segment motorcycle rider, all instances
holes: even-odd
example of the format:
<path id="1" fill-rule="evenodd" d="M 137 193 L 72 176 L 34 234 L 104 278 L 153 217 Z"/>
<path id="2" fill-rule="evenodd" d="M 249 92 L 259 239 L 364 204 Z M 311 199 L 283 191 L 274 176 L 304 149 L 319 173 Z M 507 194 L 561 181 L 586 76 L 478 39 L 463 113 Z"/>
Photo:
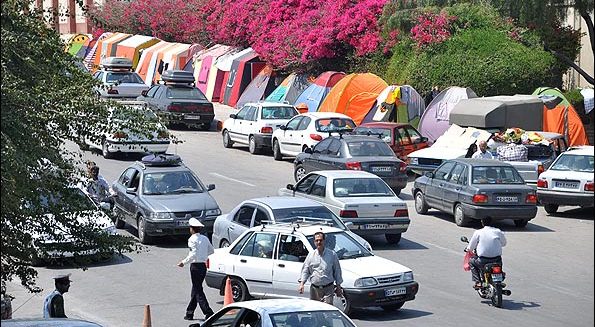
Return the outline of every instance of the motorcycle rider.
<path id="1" fill-rule="evenodd" d="M 465 251 L 475 251 L 476 255 L 471 258 L 469 262 L 471 267 L 472 279 L 475 283 L 474 288 L 481 288 L 481 279 L 480 275 L 483 267 L 489 263 L 498 263 L 502 266 L 502 249 L 507 243 L 504 233 L 499 229 L 492 226 L 492 221 L 491 217 L 486 217 L 481 219 L 483 228 L 475 231 Z"/>

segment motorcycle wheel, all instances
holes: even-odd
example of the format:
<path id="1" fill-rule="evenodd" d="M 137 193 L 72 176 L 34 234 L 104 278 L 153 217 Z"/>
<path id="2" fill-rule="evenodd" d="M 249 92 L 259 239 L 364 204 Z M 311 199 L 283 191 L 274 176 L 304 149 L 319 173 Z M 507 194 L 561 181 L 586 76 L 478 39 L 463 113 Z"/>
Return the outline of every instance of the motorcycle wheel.
<path id="1" fill-rule="evenodd" d="M 500 308 L 502 307 L 502 287 L 501 283 L 496 283 L 491 287 L 493 287 L 492 302 L 493 306 Z"/>

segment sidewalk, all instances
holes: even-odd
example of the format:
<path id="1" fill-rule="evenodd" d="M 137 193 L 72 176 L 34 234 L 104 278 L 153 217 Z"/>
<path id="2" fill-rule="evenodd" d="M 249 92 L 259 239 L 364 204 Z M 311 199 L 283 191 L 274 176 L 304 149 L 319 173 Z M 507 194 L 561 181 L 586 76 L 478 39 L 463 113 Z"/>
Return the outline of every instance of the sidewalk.
<path id="1" fill-rule="evenodd" d="M 211 102 L 213 103 L 215 116 L 214 121 L 212 122 L 210 130 L 213 131 L 220 131 L 223 121 L 224 121 L 228 118 L 230 114 L 234 114 L 238 112 L 238 109 L 216 102 Z"/>

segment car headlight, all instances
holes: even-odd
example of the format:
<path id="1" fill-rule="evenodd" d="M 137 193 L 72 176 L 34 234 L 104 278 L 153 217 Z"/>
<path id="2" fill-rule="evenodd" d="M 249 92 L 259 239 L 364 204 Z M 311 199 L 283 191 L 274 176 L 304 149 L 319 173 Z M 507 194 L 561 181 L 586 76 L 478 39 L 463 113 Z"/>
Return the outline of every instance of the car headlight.
<path id="1" fill-rule="evenodd" d="M 150 214 L 148 218 L 152 220 L 173 220 L 173 214 L 169 212 L 154 212 Z"/>
<path id="2" fill-rule="evenodd" d="M 221 213 L 221 211 L 218 207 L 217 209 L 213 209 L 207 210 L 206 211 L 205 215 L 207 216 L 220 215 Z"/>
<path id="3" fill-rule="evenodd" d="M 354 286 L 357 287 L 367 287 L 377 285 L 378 283 L 376 279 L 372 277 L 368 277 L 364 278 L 360 278 L 355 281 Z"/>
<path id="4" fill-rule="evenodd" d="M 407 282 L 415 280 L 414 279 L 413 274 L 410 270 L 410 272 L 407 272 L 403 274 L 403 282 Z"/>
<path id="5" fill-rule="evenodd" d="M 418 163 L 418 158 L 410 157 L 409 156 L 410 162 L 410 164 L 417 165 Z"/>

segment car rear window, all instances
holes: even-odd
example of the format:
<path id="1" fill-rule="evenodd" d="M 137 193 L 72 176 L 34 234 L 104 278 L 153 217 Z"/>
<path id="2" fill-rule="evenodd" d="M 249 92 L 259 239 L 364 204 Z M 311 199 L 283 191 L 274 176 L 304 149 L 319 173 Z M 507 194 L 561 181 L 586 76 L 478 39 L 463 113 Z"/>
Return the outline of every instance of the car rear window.
<path id="1" fill-rule="evenodd" d="M 333 191 L 335 197 L 371 197 L 369 196 L 379 197 L 394 196 L 393 192 L 386 184 L 386 183 L 379 178 L 342 178 L 333 180 Z"/>
<path id="2" fill-rule="evenodd" d="M 316 311 L 290 312 L 271 314 L 270 317 L 274 327 L 301 326 L 322 326 L 345 327 L 356 327 L 337 310 L 329 311 L 318 310 Z"/>
<path id="3" fill-rule="evenodd" d="M 168 87 L 166 94 L 167 98 L 172 99 L 184 99 L 203 100 L 208 101 L 205 96 L 198 88 L 192 87 L 181 87 Z"/>
<path id="4" fill-rule="evenodd" d="M 524 184 L 524 180 L 522 178 L 518 173 L 515 168 L 511 167 L 501 166 L 477 166 L 473 167 L 472 174 L 472 184 Z"/>
<path id="5" fill-rule="evenodd" d="M 315 125 L 316 131 L 321 132 L 326 132 L 338 130 L 347 130 L 345 129 L 351 130 L 355 129 L 356 125 L 351 119 L 347 118 L 323 118 L 316 120 Z"/>
<path id="6" fill-rule="evenodd" d="M 392 140 L 391 131 L 392 130 L 383 128 L 363 127 L 357 127 L 354 132 L 356 134 L 361 135 L 380 136 L 381 139 L 389 144 Z"/>
<path id="7" fill-rule="evenodd" d="M 350 153 L 352 157 L 374 156 L 395 156 L 391 148 L 384 142 L 380 140 L 367 140 L 363 141 L 352 141 L 346 142 Z"/>
<path id="8" fill-rule="evenodd" d="M 289 119 L 298 114 L 297 110 L 291 107 L 286 107 L 282 106 L 278 107 L 267 107 L 262 107 L 261 115 L 261 119 Z"/>
<path id="9" fill-rule="evenodd" d="M 594 157 L 589 155 L 582 155 L 562 154 L 556 162 L 552 165 L 551 170 L 570 171 L 588 172 L 593 173 L 594 171 Z"/>
<path id="10" fill-rule="evenodd" d="M 305 220 L 306 221 L 315 221 L 319 220 L 323 222 L 330 223 L 334 227 L 344 229 L 344 224 L 337 222 L 338 218 L 327 208 L 323 206 L 318 206 L 314 207 L 287 208 L 279 209 L 274 209 L 273 212 L 276 222 L 288 222 Z"/>
<path id="11" fill-rule="evenodd" d="M 136 73 L 132 72 L 108 72 L 106 78 L 106 82 L 109 83 L 125 83 L 144 84 L 143 80 Z"/>

